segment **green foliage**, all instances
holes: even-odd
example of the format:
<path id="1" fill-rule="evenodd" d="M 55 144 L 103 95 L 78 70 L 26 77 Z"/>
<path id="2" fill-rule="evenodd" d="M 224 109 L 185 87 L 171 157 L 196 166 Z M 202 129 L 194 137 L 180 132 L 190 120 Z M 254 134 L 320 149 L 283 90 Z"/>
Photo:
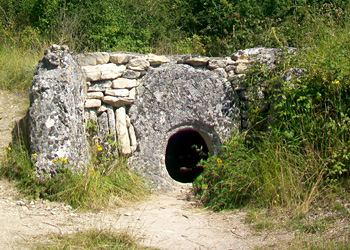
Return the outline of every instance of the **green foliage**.
<path id="1" fill-rule="evenodd" d="M 52 201 L 60 201 L 65 202 L 76 208 L 79 207 L 93 209 L 99 209 L 111 202 L 116 204 L 128 200 L 136 200 L 147 194 L 147 190 L 146 185 L 141 178 L 132 173 L 128 166 L 125 158 L 120 157 L 112 162 L 110 158 L 98 161 L 99 164 L 88 166 L 84 168 L 73 171 L 74 167 L 68 165 L 67 160 L 62 158 L 53 160 L 56 165 L 60 170 L 57 174 L 50 177 L 42 178 L 38 178 L 35 173 L 31 158 L 35 159 L 36 155 L 29 156 L 28 144 L 23 141 L 23 137 L 19 137 L 12 145 L 7 148 L 7 156 L 1 164 L 0 170 L 0 174 L 11 180 L 17 181 L 18 186 L 22 193 L 35 199 L 38 198 L 48 199 Z"/>
<path id="2" fill-rule="evenodd" d="M 349 25 L 340 26 L 335 26 L 331 23 L 325 24 L 321 22 L 316 29 L 323 34 L 323 39 L 316 41 L 317 39 L 311 38 L 313 46 L 309 49 L 300 51 L 295 64 L 308 70 L 301 79 L 296 79 L 290 83 L 282 83 L 280 94 L 273 95 L 274 110 L 277 115 L 273 122 L 272 126 L 282 132 L 286 141 L 296 144 L 302 147 L 312 141 L 314 148 L 323 160 L 327 177 L 330 181 L 338 176 L 349 171 L 349 131 L 350 111 L 349 107 L 350 65 L 348 58 L 344 55 L 349 54 L 350 50 L 350 46 L 347 42 L 349 39 Z"/>
<path id="3" fill-rule="evenodd" d="M 350 118 L 349 86 L 350 80 L 350 64 L 347 56 L 350 51 L 349 42 L 349 24 L 342 21 L 346 13 L 333 5 L 324 4 L 321 13 L 316 16 L 310 9 L 301 17 L 312 21 L 314 35 L 299 39 L 300 43 L 305 44 L 307 48 L 299 50 L 296 56 L 286 55 L 280 59 L 280 63 L 275 69 L 268 69 L 262 65 L 255 65 L 243 80 L 250 94 L 250 101 L 246 111 L 249 115 L 250 127 L 245 135 L 234 136 L 224 145 L 220 154 L 209 159 L 204 166 L 204 173 L 194 183 L 195 190 L 204 204 L 216 210 L 246 206 L 265 207 L 280 207 L 307 212 L 310 208 L 310 203 L 322 194 L 331 193 L 335 186 L 341 179 L 349 176 L 350 154 L 349 140 Z M 288 74 L 289 68 L 304 68 L 304 73 L 299 77 L 295 77 L 289 82 L 283 82 L 282 77 Z M 261 99 L 258 94 L 263 88 L 270 98 Z M 274 38 L 281 43 L 277 31 Z"/>
<path id="4" fill-rule="evenodd" d="M 284 144 L 277 138 L 266 138 L 257 145 L 252 148 L 248 146 L 243 135 L 236 135 L 231 138 L 223 147 L 222 151 L 218 157 L 212 157 L 206 162 L 203 174 L 197 178 L 194 184 L 194 191 L 199 194 L 203 203 L 215 210 L 229 209 L 238 208 L 250 204 L 256 207 L 269 207 L 280 206 L 292 208 L 298 207 L 299 211 L 307 208 L 309 203 L 315 196 L 320 189 L 320 183 L 323 169 L 318 164 L 318 160 L 316 155 L 312 158 L 305 158 L 305 155 L 300 153 L 298 149 Z"/>
<path id="5" fill-rule="evenodd" d="M 182 46 L 185 41 L 185 52 L 205 54 L 214 56 L 230 54 L 238 49 L 256 46 L 274 47 L 283 45 L 300 47 L 305 46 L 302 39 L 313 32 L 315 21 L 320 14 L 327 18 L 331 19 L 335 16 L 338 23 L 345 23 L 349 5 L 346 1 L 330 1 L 278 0 L 263 1 L 259 0 L 244 1 L 230 0 L 197 0 L 193 1 L 173 0 L 159 0 L 155 1 L 129 0 L 56 0 L 52 1 L 44 0 L 23 0 L 17 1 L 1 0 L 0 5 L 0 27 L 4 30 L 11 30 L 13 36 L 25 30 L 31 30 L 40 35 L 40 39 L 62 44 L 66 42 L 74 51 L 119 50 L 126 50 L 134 52 L 143 52 L 182 53 Z M 4 40 L 13 37 L 0 35 L 0 44 Z M 194 44 L 187 43 L 194 39 Z"/>
<path id="6" fill-rule="evenodd" d="M 41 236 L 39 242 L 32 244 L 36 249 L 78 249 L 76 248 L 85 249 L 107 249 L 130 250 L 154 249 L 152 248 L 142 247 L 137 244 L 135 239 L 126 233 L 115 233 L 111 231 L 105 230 L 86 230 L 88 231 L 83 231 L 72 234 L 65 235 L 57 234 L 52 234 L 48 236 Z"/>

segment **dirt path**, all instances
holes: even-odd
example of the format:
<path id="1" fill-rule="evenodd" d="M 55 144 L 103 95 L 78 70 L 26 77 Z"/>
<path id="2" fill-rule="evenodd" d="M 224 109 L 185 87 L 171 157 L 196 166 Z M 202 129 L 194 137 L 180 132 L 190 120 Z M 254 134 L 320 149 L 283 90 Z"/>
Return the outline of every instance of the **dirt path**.
<path id="1" fill-rule="evenodd" d="M 0 249 L 19 249 L 30 248 L 32 239 L 40 235 L 44 235 L 51 232 L 70 233 L 89 228 L 107 229 L 117 231 L 126 231 L 138 238 L 143 245 L 156 247 L 162 249 L 180 250 L 209 249 L 251 249 L 258 245 L 271 244 L 278 241 L 291 239 L 293 234 L 277 233 L 255 235 L 250 226 L 244 223 L 245 213 L 237 211 L 214 213 L 198 207 L 189 200 L 189 186 L 185 186 L 177 191 L 163 194 L 152 194 L 147 200 L 127 205 L 120 208 L 102 210 L 98 213 L 80 213 L 73 211 L 71 207 L 60 203 L 53 203 L 41 200 L 32 201 L 21 199 L 14 185 L 5 180 L 0 180 Z M 13 122 L 18 120 L 23 116 L 28 104 L 28 100 L 24 95 L 18 96 L 0 90 L 0 147 L 3 151 L 11 140 L 11 130 L 13 126 Z"/>
<path id="2" fill-rule="evenodd" d="M 185 188 L 180 191 L 163 194 L 154 194 L 147 200 L 120 208 L 103 210 L 97 213 L 79 213 L 72 211 L 71 207 L 63 204 L 39 200 L 33 201 L 18 198 L 18 194 L 13 184 L 1 179 L 0 184 L 0 245 L 4 249 L 20 249 L 29 248 L 34 237 L 52 232 L 63 233 L 72 233 L 80 230 L 93 228 L 117 231 L 127 231 L 140 240 L 141 244 L 162 249 L 181 249 L 185 250 L 204 249 L 252 249 L 257 245 L 271 244 L 283 240 L 287 240 L 293 237 L 289 234 L 279 233 L 260 235 L 254 235 L 249 225 L 243 223 L 246 214 L 238 211 L 215 213 L 199 208 L 186 198 L 189 189 Z"/>

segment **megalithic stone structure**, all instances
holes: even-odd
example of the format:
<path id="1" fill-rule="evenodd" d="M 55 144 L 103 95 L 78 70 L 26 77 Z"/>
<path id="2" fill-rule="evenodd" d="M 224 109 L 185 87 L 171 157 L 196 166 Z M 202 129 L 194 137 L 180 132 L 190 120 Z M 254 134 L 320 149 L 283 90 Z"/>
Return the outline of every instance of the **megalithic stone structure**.
<path id="1" fill-rule="evenodd" d="M 196 164 L 201 154 L 214 154 L 219 151 L 222 144 L 234 131 L 238 132 L 248 128 L 249 104 L 254 96 L 263 103 L 266 95 L 264 83 L 249 89 L 247 84 L 242 80 L 251 64 L 257 61 L 269 67 L 274 67 L 279 54 L 283 53 L 282 49 L 264 48 L 255 48 L 239 51 L 228 57 L 217 58 L 189 55 L 159 56 L 151 54 L 146 55 L 127 52 L 100 52 L 72 55 L 65 46 L 52 45 L 45 53 L 45 57 L 40 61 L 33 80 L 29 114 L 30 122 L 30 148 L 33 162 L 38 176 L 53 175 L 61 170 L 54 160 L 64 159 L 70 168 L 83 170 L 89 163 L 88 143 L 86 139 L 85 128 L 88 120 L 92 120 L 97 127 L 96 143 L 105 151 L 116 150 L 105 154 L 128 155 L 131 168 L 148 179 L 156 189 L 166 189 L 181 180 L 184 173 L 192 173 L 183 178 L 184 182 L 192 181 L 200 171 Z M 293 53 L 296 49 L 288 48 L 289 53 Z M 299 71 L 293 75 L 301 75 L 303 71 Z M 192 164 L 190 167 L 181 165 Z"/>

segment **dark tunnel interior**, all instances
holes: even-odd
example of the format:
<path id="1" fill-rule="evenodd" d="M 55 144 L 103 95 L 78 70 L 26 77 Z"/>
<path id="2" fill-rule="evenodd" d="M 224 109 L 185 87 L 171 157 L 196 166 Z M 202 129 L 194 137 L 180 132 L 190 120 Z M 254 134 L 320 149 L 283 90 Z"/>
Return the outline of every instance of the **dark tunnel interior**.
<path id="1" fill-rule="evenodd" d="M 179 131 L 171 136 L 168 141 L 166 152 L 166 167 L 169 174 L 173 179 L 179 182 L 185 183 L 189 183 L 194 181 L 203 171 L 203 167 L 197 165 L 201 159 L 208 159 L 208 148 L 203 138 L 197 131 L 193 129 L 188 128 Z"/>

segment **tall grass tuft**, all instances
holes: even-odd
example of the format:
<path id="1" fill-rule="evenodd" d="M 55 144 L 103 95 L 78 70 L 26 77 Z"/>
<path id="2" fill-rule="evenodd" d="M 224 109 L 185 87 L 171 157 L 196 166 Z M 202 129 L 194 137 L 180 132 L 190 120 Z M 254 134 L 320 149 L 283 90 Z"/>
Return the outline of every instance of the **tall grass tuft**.
<path id="1" fill-rule="evenodd" d="M 195 181 L 194 186 L 195 192 L 199 193 L 201 201 L 206 205 L 215 210 L 230 209 L 239 208 L 248 205 L 256 207 L 275 207 L 273 206 L 285 207 L 291 210 L 295 209 L 306 212 L 309 205 L 317 196 L 321 189 L 323 170 L 319 163 L 319 157 L 310 150 L 308 156 L 313 156 L 308 158 L 297 149 L 287 145 L 275 138 L 270 138 L 266 139 L 254 148 L 250 148 L 246 143 L 243 135 L 235 135 L 224 145 L 223 150 L 219 156 L 210 158 L 207 163 L 203 174 Z"/>
<path id="2" fill-rule="evenodd" d="M 8 90 L 14 92 L 29 91 L 31 84 L 35 68 L 42 54 L 42 50 L 34 50 L 7 44 L 0 44 L 0 89 L 4 90 Z"/>

